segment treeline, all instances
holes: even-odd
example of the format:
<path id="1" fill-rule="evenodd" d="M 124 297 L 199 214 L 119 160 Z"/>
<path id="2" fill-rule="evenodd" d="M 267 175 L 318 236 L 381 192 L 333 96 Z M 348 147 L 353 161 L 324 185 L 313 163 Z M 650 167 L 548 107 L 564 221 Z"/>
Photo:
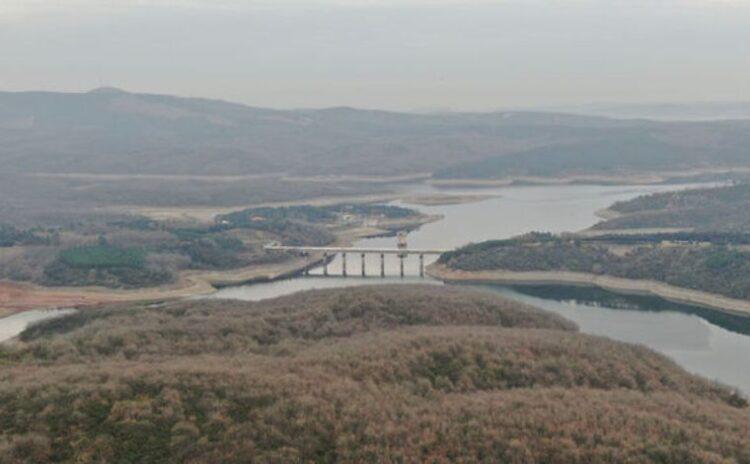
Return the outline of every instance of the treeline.
<path id="1" fill-rule="evenodd" d="M 9 247 L 21 245 L 47 245 L 55 243 L 59 238 L 59 234 L 55 231 L 43 231 L 40 229 L 20 229 L 8 224 L 0 224 L 0 247 Z"/>
<path id="2" fill-rule="evenodd" d="M 569 129 L 570 134 L 576 133 L 583 138 L 573 142 L 551 144 L 530 149 L 509 155 L 492 156 L 484 159 L 458 163 L 452 166 L 440 169 L 433 175 L 438 178 L 473 178 L 482 179 L 527 176 L 558 177 L 568 175 L 612 175 L 675 170 L 675 166 L 691 166 L 700 159 L 710 158 L 711 153 L 706 149 L 697 150 L 685 147 L 651 134 L 646 134 L 639 130 L 627 129 L 610 130 L 605 134 L 596 134 L 583 128 Z M 733 151 L 739 151 L 743 148 L 739 144 Z"/>
<path id="3" fill-rule="evenodd" d="M 477 243 L 472 243 L 456 249 L 443 253 L 438 259 L 438 263 L 445 264 L 462 262 L 465 259 L 470 261 L 478 258 L 485 254 L 491 254 L 493 250 L 502 247 L 508 247 L 525 243 L 546 242 L 556 242 L 561 239 L 551 233 L 535 231 L 508 239 L 489 240 Z"/>
<path id="4" fill-rule="evenodd" d="M 255 238 L 226 226 L 161 227 L 154 230 L 140 228 L 144 223 L 135 220 L 136 233 L 123 235 L 115 231 L 101 235 L 96 244 L 79 246 L 59 251 L 52 261 L 44 267 L 43 278 L 40 283 L 55 286 L 68 286 L 95 285 L 116 288 L 131 288 L 155 286 L 174 281 L 178 271 L 185 269 L 231 269 L 250 265 L 283 261 L 287 256 L 280 253 L 269 253 L 262 248 L 262 243 L 273 238 L 284 240 L 290 243 L 320 245 L 330 243 L 333 239 L 333 234 L 323 227 L 289 221 L 278 227 L 258 227 L 256 232 L 264 234 Z"/>
<path id="5" fill-rule="evenodd" d="M 653 280 L 681 287 L 743 299 L 750 299 L 750 252 L 723 245 L 687 246 L 661 244 L 636 246 L 622 255 L 613 253 L 608 246 L 591 241 L 554 237 L 545 234 L 537 241 L 532 235 L 518 240 L 489 242 L 469 246 L 443 256 L 441 262 L 452 268 L 470 271 L 494 270 L 527 271 L 564 271 L 588 273 L 635 279 Z"/>
<path id="6" fill-rule="evenodd" d="M 132 288 L 156 286 L 175 281 L 178 270 L 187 269 L 228 269 L 245 265 L 254 254 L 263 253 L 262 249 L 253 250 L 240 239 L 224 232 L 203 228 L 189 229 L 191 233 L 185 233 L 185 229 L 178 228 L 150 232 L 142 231 L 135 234 L 122 235 L 115 232 L 101 235 L 95 243 L 60 249 L 52 254 L 49 261 L 43 268 L 43 273 L 39 283 L 51 286 L 103 286 L 113 288 Z"/>
<path id="7" fill-rule="evenodd" d="M 717 245 L 750 245 L 750 232 L 735 232 L 688 231 L 684 232 L 655 233 L 645 234 L 606 234 L 588 237 L 583 236 L 576 239 L 585 242 L 609 242 L 632 245 L 649 243 L 654 244 L 659 244 L 663 242 L 675 242 L 685 244 L 700 244 L 709 243 Z"/>
<path id="8" fill-rule="evenodd" d="M 687 209 L 672 209 L 629 214 L 602 222 L 594 226 L 593 229 L 604 230 L 629 229 L 662 229 L 673 228 L 704 232 L 717 231 L 737 233 L 745 233 L 750 232 L 750 215 L 745 208 L 750 205 L 734 205 Z"/>
<path id="9" fill-rule="evenodd" d="M 729 186 L 683 190 L 671 192 L 663 192 L 640 196 L 634 199 L 615 203 L 610 209 L 622 213 L 630 213 L 670 209 L 687 209 L 730 206 L 739 206 L 750 203 L 750 184 L 745 183 Z"/>
<path id="10" fill-rule="evenodd" d="M 624 215 L 596 224 L 595 229 L 679 228 L 683 228 L 703 232 L 750 233 L 750 183 L 730 186 L 660 193 L 643 196 L 628 201 L 615 203 L 610 209 Z"/>
<path id="11" fill-rule="evenodd" d="M 574 326 L 558 316 L 486 293 L 439 286 L 377 286 L 307 292 L 262 302 L 216 301 L 181 301 L 155 306 L 142 304 L 99 308 L 35 325 L 22 335 L 22 342 L 0 352 L 0 463 L 36 462 L 276 462 L 369 463 L 392 462 L 664 462 L 746 462 L 750 456 L 745 438 L 750 434 L 750 417 L 745 399 L 730 390 L 687 373 L 671 361 L 644 348 L 577 333 Z"/>
<path id="12" fill-rule="evenodd" d="M 22 231 L 9 227 L 0 229 L 0 237 L 19 245 L 45 245 L 7 258 L 0 257 L 0 278 L 31 281 L 51 286 L 84 286 L 95 285 L 116 288 L 133 288 L 159 285 L 176 280 L 178 271 L 189 269 L 202 270 L 226 270 L 247 266 L 282 262 L 290 258 L 289 253 L 265 251 L 264 245 L 273 240 L 292 245 L 325 246 L 336 240 L 332 229 L 372 218 L 399 219 L 419 215 L 417 211 L 396 206 L 372 204 L 341 204 L 328 206 L 302 206 L 253 208 L 220 216 L 211 225 L 188 222 L 159 222 L 143 217 L 121 217 L 105 222 L 81 223 L 50 235 L 48 239 L 33 231 Z"/>
<path id="13" fill-rule="evenodd" d="M 303 205 L 284 207 L 265 207 L 251 208 L 217 217 L 217 222 L 226 223 L 234 227 L 257 227 L 258 223 L 278 221 L 300 221 L 312 223 L 329 223 L 344 215 L 356 215 L 369 217 L 378 216 L 391 219 L 397 219 L 415 216 L 419 214 L 416 210 L 390 205 L 364 203 L 360 204 L 341 204 L 326 206 L 319 206 Z"/>

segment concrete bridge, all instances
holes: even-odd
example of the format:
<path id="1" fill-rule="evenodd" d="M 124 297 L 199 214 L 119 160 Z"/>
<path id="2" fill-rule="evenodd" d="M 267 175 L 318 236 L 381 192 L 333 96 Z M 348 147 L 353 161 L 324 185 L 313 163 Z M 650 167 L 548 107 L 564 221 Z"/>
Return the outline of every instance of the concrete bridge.
<path id="1" fill-rule="evenodd" d="M 385 278 L 385 255 L 396 255 L 400 261 L 400 276 L 404 277 L 404 260 L 411 255 L 415 255 L 419 257 L 419 273 L 422 278 L 424 275 L 424 255 L 439 255 L 451 250 L 445 249 L 411 249 L 406 247 L 405 235 L 399 234 L 398 247 L 394 248 L 341 247 L 327 246 L 322 247 L 310 246 L 285 246 L 277 244 L 270 244 L 265 246 L 264 249 L 271 250 L 293 252 L 297 252 L 302 254 L 317 253 L 322 253 L 323 257 L 324 275 L 328 276 L 328 264 L 337 254 L 341 254 L 342 258 L 342 275 L 347 277 L 347 254 L 359 254 L 361 259 L 361 275 L 366 277 L 366 268 L 365 264 L 367 255 L 380 255 L 380 276 Z"/>

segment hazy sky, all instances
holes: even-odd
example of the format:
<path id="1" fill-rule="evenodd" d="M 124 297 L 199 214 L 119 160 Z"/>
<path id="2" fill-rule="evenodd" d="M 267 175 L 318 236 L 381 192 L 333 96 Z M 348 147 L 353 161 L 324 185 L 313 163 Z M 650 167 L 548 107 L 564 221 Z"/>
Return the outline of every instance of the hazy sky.
<path id="1" fill-rule="evenodd" d="M 488 109 L 523 106 L 549 106 L 597 102 L 648 102 L 750 100 L 750 0 L 431 0 L 375 0 L 249 1 L 227 0 L 0 0 L 0 90 L 52 90 L 79 91 L 107 85 L 137 91 L 223 98 L 259 106 L 280 107 L 350 106 L 395 109 Z"/>

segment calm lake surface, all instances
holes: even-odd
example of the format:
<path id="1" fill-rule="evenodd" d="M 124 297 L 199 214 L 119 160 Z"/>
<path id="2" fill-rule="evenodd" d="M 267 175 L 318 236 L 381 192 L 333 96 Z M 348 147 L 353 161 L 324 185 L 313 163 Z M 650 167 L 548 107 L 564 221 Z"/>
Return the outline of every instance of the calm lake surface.
<path id="1" fill-rule="evenodd" d="M 507 287 L 483 284 L 482 290 L 497 292 L 516 300 L 532 304 L 562 315 L 578 324 L 583 332 L 623 341 L 643 344 L 668 356 L 690 371 L 738 388 L 750 395 L 750 319 L 731 316 L 691 306 L 674 304 L 658 298 L 618 295 L 600 290 L 575 287 Z M 471 204 L 415 207 L 426 214 L 443 214 L 444 220 L 429 224 L 409 234 L 409 246 L 417 248 L 451 248 L 471 242 L 509 237 L 531 231 L 565 232 L 581 230 L 598 222 L 595 212 L 615 202 L 654 192 L 681 189 L 689 186 L 536 186 L 473 190 L 450 192 L 456 193 L 498 195 L 498 197 Z M 435 280 L 418 278 L 418 260 L 414 257 L 406 260 L 407 278 L 389 277 L 379 278 L 379 258 L 373 256 L 365 265 L 368 278 L 360 278 L 361 265 L 360 256 L 350 255 L 346 264 L 350 278 L 334 277 L 341 272 L 341 261 L 339 257 L 329 265 L 329 277 L 322 277 L 322 269 L 312 270 L 312 276 L 256 285 L 223 289 L 211 297 L 259 300 L 307 289 L 400 282 L 441 284 Z M 385 237 L 360 240 L 357 246 L 395 246 L 395 238 Z M 390 276 L 398 276 L 398 259 L 393 258 L 385 263 Z"/>
<path id="2" fill-rule="evenodd" d="M 670 357 L 690 371 L 738 388 L 750 395 L 750 320 L 690 306 L 674 304 L 658 298 L 617 295 L 600 290 L 577 287 L 542 286 L 513 288 L 483 284 L 480 289 L 493 292 L 555 312 L 577 323 L 583 332 L 623 341 L 643 344 Z M 452 248 L 471 242 L 509 237 L 531 231 L 565 232 L 585 229 L 598 221 L 595 212 L 617 201 L 630 199 L 643 194 L 685 188 L 691 186 L 534 186 L 491 189 L 452 190 L 448 193 L 497 195 L 489 199 L 471 204 L 415 207 L 425 213 L 444 215 L 444 220 L 429 224 L 409 234 L 409 246 L 416 248 Z M 368 277 L 362 279 L 360 256 L 350 255 L 347 262 L 350 278 L 340 278 L 342 262 L 339 256 L 329 266 L 330 277 L 323 277 L 321 268 L 313 270 L 311 276 L 268 283 L 222 289 L 209 297 L 260 300 L 308 289 L 403 282 L 442 285 L 438 281 L 418 278 L 418 260 L 414 256 L 406 260 L 406 278 L 398 278 L 398 259 L 392 256 L 386 263 L 387 279 L 379 278 L 379 259 L 371 256 L 365 264 Z M 27 324 L 58 314 L 50 311 L 34 311 L 0 320 L 0 340 L 16 336 Z M 395 247 L 395 239 L 391 237 L 363 239 L 356 245 Z M 414 193 L 435 193 L 427 186 L 418 186 Z"/>

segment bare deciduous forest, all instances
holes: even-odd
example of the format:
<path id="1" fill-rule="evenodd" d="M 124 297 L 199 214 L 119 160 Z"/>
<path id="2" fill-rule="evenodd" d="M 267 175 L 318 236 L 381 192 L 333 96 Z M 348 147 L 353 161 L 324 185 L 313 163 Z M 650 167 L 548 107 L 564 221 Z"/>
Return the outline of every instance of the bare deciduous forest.
<path id="1" fill-rule="evenodd" d="M 263 302 L 199 301 L 97 308 L 35 326 L 24 333 L 19 344 L 2 350 L 0 381 L 0 461 L 5 462 L 246 462 L 249 456 L 260 462 L 582 462 L 747 462 L 750 458 L 745 441 L 750 432 L 746 402 L 728 389 L 689 374 L 664 357 L 643 348 L 577 333 L 575 326 L 554 315 L 489 294 L 455 288 L 400 285 L 306 292 Z"/>

